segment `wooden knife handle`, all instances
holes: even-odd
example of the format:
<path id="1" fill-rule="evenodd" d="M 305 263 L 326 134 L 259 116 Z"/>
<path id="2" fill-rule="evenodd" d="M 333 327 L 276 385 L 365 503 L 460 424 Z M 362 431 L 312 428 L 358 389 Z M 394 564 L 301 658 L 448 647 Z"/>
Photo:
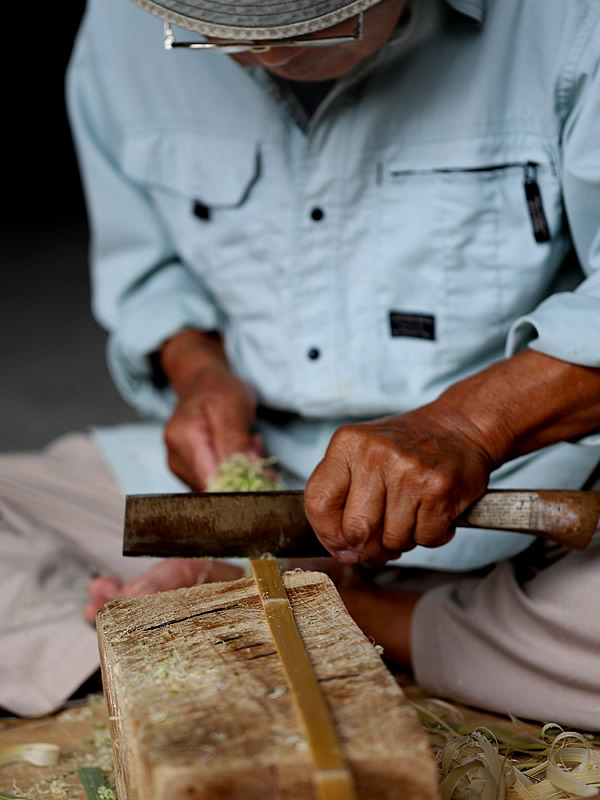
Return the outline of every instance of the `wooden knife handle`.
<path id="1" fill-rule="evenodd" d="M 489 490 L 457 519 L 456 524 L 463 527 L 504 530 L 531 534 L 549 539 L 575 549 L 584 549 L 589 542 L 597 527 L 600 517 L 600 492 L 586 491 L 551 490 Z"/>

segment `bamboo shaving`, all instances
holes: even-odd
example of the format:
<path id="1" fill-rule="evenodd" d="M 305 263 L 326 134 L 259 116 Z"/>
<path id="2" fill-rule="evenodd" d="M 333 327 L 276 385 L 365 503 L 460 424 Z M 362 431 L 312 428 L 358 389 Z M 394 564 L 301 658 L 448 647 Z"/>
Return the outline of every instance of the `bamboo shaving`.
<path id="1" fill-rule="evenodd" d="M 28 743 L 30 744 L 16 745 L 4 748 L 0 750 L 0 766 L 17 762 L 26 762 L 38 767 L 51 766 L 57 764 L 60 754 L 60 748 L 57 744 L 43 743 Z"/>
<path id="2" fill-rule="evenodd" d="M 459 711 L 444 701 L 428 700 L 421 704 L 412 703 L 436 747 L 441 779 L 440 787 L 443 800 L 568 800 L 579 797 L 600 796 L 600 752 L 594 748 L 600 741 L 590 735 L 565 730 L 553 723 L 544 726 L 538 735 L 533 735 L 522 726 L 523 734 L 515 734 L 501 727 L 468 729 Z M 513 757 L 517 754 L 521 754 L 518 764 Z M 511 716 L 513 723 L 520 725 L 519 720 Z"/>

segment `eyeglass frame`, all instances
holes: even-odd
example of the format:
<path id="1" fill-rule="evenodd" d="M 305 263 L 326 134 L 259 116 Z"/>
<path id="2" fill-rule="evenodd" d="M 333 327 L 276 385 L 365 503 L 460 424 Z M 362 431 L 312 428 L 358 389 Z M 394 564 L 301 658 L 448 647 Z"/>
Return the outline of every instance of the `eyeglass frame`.
<path id="1" fill-rule="evenodd" d="M 267 52 L 274 47 L 307 47 L 334 46 L 342 44 L 360 42 L 363 36 L 363 11 L 357 15 L 357 21 L 354 33 L 350 35 L 325 37 L 313 39 L 304 37 L 275 40 L 264 40 L 268 43 L 258 43 L 261 41 L 243 40 L 224 40 L 207 42 L 193 41 L 176 41 L 170 22 L 164 22 L 164 46 L 165 50 L 180 49 L 191 49 L 203 51 L 219 51 L 227 54 Z"/>

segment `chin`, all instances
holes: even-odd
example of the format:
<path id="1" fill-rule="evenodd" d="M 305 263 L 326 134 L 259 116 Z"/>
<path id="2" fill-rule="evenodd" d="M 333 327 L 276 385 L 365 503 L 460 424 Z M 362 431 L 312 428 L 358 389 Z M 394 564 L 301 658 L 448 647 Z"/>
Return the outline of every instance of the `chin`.
<path id="1" fill-rule="evenodd" d="M 337 79 L 351 70 L 356 65 L 332 65 L 328 67 L 316 66 L 309 64 L 304 65 L 300 64 L 296 65 L 291 63 L 280 68 L 271 68 L 270 71 L 282 78 L 293 81 L 314 82 L 318 82 Z"/>

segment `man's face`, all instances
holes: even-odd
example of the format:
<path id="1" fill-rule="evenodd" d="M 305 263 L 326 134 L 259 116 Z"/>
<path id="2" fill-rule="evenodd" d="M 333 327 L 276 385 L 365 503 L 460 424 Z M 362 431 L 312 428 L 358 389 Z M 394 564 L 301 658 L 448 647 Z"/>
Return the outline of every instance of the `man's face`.
<path id="1" fill-rule="evenodd" d="M 244 66 L 262 66 L 278 76 L 289 80 L 306 81 L 321 81 L 335 79 L 349 72 L 356 66 L 379 49 L 389 38 L 393 32 L 407 0 L 382 0 L 364 13 L 363 36 L 361 41 L 329 46 L 309 47 L 298 47 L 274 46 L 265 52 L 237 54 L 230 56 Z M 318 32 L 320 36 L 338 36 L 351 35 L 356 28 L 357 18 L 353 18 Z"/>

